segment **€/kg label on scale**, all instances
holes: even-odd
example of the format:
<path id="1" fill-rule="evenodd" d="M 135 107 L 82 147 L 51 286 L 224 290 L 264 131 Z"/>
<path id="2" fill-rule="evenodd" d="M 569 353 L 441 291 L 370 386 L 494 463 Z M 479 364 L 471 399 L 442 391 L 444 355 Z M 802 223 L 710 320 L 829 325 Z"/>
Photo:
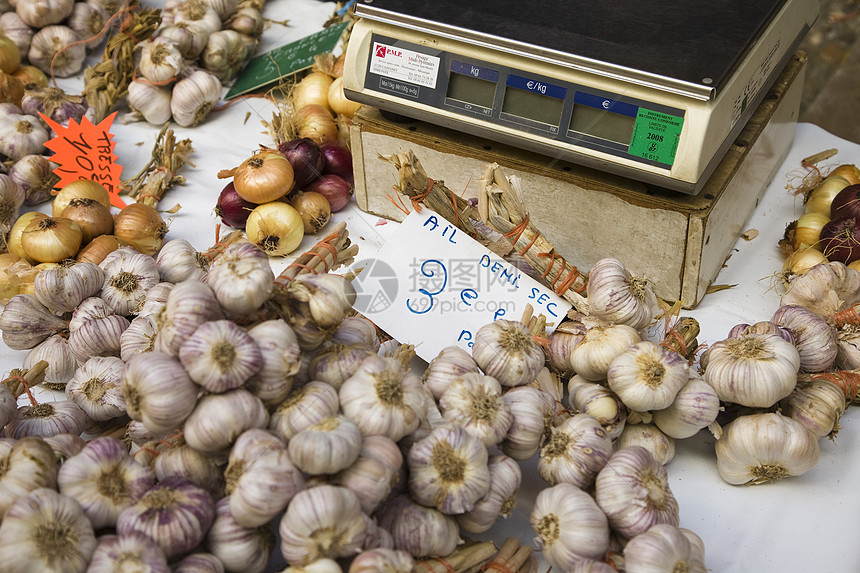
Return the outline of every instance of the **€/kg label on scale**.
<path id="1" fill-rule="evenodd" d="M 628 153 L 635 156 L 671 166 L 674 161 L 683 124 L 684 118 L 639 107 Z"/>
<path id="2" fill-rule="evenodd" d="M 371 54 L 369 71 L 375 74 L 435 89 L 440 65 L 440 58 L 400 47 L 374 42 Z"/>

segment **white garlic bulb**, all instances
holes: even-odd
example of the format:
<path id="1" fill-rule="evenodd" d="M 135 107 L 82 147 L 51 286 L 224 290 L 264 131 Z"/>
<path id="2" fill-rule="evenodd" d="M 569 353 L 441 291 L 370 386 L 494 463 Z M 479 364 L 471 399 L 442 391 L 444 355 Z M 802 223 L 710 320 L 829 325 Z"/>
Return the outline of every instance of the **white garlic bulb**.
<path id="1" fill-rule="evenodd" d="M 408 485 L 412 498 L 418 503 L 435 508 L 446 514 L 459 514 L 473 509 L 476 502 L 488 493 L 490 485 L 487 448 L 481 441 L 460 427 L 444 424 L 433 429 L 429 436 L 413 444 L 406 457 L 409 470 Z"/>
<path id="2" fill-rule="evenodd" d="M 197 23 L 211 33 L 216 31 L 221 28 L 221 18 L 215 8 L 210 5 L 208 1 L 200 0 L 184 0 L 176 5 L 172 11 L 174 24 L 183 23 Z"/>
<path id="3" fill-rule="evenodd" d="M 86 58 L 86 49 L 83 44 L 77 43 L 80 39 L 77 33 L 68 26 L 58 24 L 42 27 L 33 35 L 27 56 L 30 63 L 47 74 L 51 73 L 58 77 L 69 77 L 80 71 Z"/>
<path id="4" fill-rule="evenodd" d="M 368 515 L 372 513 L 389 494 L 400 477 L 400 473 L 403 466 L 403 457 L 397 443 L 384 436 L 378 435 L 370 435 L 363 438 L 359 454 L 355 461 L 350 466 L 333 477 L 335 483 L 351 490 L 358 497 L 362 510 Z"/>
<path id="5" fill-rule="evenodd" d="M 168 86 L 155 85 L 147 81 L 139 79 L 133 79 L 129 84 L 128 88 L 127 103 L 130 109 L 138 114 L 146 121 L 155 125 L 162 125 L 171 119 L 170 103 L 172 96 L 172 89 Z"/>
<path id="6" fill-rule="evenodd" d="M 40 271 L 36 276 L 34 282 L 34 294 L 41 303 L 58 314 L 74 311 L 81 304 L 83 300 L 96 294 L 101 290 L 104 282 L 104 271 L 94 263 L 84 262 L 65 261 L 60 263 L 56 267 Z"/>
<path id="7" fill-rule="evenodd" d="M 208 256 L 196 250 L 190 242 L 184 239 L 174 239 L 166 241 L 156 256 L 156 264 L 162 281 L 176 284 L 187 280 L 202 280 L 210 266 L 211 260 Z"/>
<path id="8" fill-rule="evenodd" d="M 347 573 L 410 573 L 414 570 L 415 564 L 414 559 L 406 551 L 384 548 L 377 548 L 364 551 L 355 557 L 351 562 Z"/>
<path id="9" fill-rule="evenodd" d="M 610 534 L 609 524 L 606 517 L 591 496 L 572 484 L 563 483 L 541 490 L 538 494 L 530 516 L 530 523 L 537 534 L 543 556 L 550 565 L 566 571 L 583 559 L 601 560 L 609 548 Z"/>
<path id="10" fill-rule="evenodd" d="M 459 528 L 454 517 L 443 513 L 436 509 L 418 504 L 407 495 L 401 494 L 386 502 L 377 512 L 380 527 L 390 532 L 393 538 L 395 547 L 406 551 L 415 558 L 434 557 L 443 557 L 453 553 L 460 541 Z"/>
<path id="11" fill-rule="evenodd" d="M 670 437 L 653 423 L 638 423 L 626 425 L 621 433 L 614 443 L 614 450 L 621 450 L 635 445 L 643 447 L 650 452 L 653 457 L 663 465 L 667 464 L 674 457 L 676 449 L 674 439 Z"/>
<path id="12" fill-rule="evenodd" d="M 528 328 L 520 322 L 500 319 L 485 325 L 477 330 L 472 348 L 472 355 L 476 363 L 486 375 L 493 377 L 501 384 L 507 387 L 524 385 L 534 381 L 545 362 L 545 356 L 542 350 L 532 338 Z"/>
<path id="13" fill-rule="evenodd" d="M 97 296 L 93 296 L 87 298 L 80 302 L 73 312 L 69 324 L 69 331 L 77 330 L 82 324 L 88 320 L 96 318 L 104 318 L 115 313 L 104 300 Z"/>
<path id="14" fill-rule="evenodd" d="M 272 414 L 268 427 L 287 442 L 299 432 L 322 420 L 336 415 L 339 410 L 339 402 L 337 390 L 325 383 L 313 381 L 294 389 L 277 407 Z"/>
<path id="15" fill-rule="evenodd" d="M 115 250 L 108 254 L 100 264 L 105 276 L 104 283 L 99 295 L 116 314 L 123 316 L 133 314 L 144 301 L 147 291 L 160 282 L 160 278 L 155 261 L 151 256 L 139 252 L 132 247 L 126 246 Z"/>
<path id="16" fill-rule="evenodd" d="M 75 330 L 70 335 L 68 341 L 69 349 L 78 362 L 82 363 L 92 356 L 112 356 L 119 357 L 121 350 L 121 335 L 128 327 L 131 322 L 124 316 L 114 314 L 103 318 L 95 318 L 85 321 Z"/>
<path id="17" fill-rule="evenodd" d="M 553 399 L 548 393 L 530 386 L 520 386 L 509 389 L 502 397 L 513 415 L 513 422 L 500 446 L 504 453 L 517 460 L 527 460 L 537 453 L 540 448 L 543 438 L 552 424 L 555 413 L 555 403 Z"/>
<path id="18" fill-rule="evenodd" d="M 778 413 L 764 413 L 740 416 L 724 426 L 722 435 L 716 442 L 717 467 L 721 477 L 727 482 L 734 485 L 747 484 L 759 484 L 804 474 L 817 464 L 820 452 L 818 439 L 799 422 Z"/>
<path id="19" fill-rule="evenodd" d="M 362 443 L 362 435 L 357 425 L 342 415 L 337 415 L 322 420 L 300 431 L 289 440 L 288 446 L 289 456 L 293 463 L 303 471 L 312 475 L 333 474 L 350 466 L 357 458 L 360 452 Z"/>
<path id="20" fill-rule="evenodd" d="M 837 261 L 815 265 L 804 274 L 792 276 L 787 289 L 780 299 L 780 305 L 801 305 L 823 318 L 827 318 L 840 311 L 850 307 L 860 302 L 860 272 Z"/>
<path id="21" fill-rule="evenodd" d="M 772 321 L 792 334 L 796 346 L 800 355 L 800 370 L 807 372 L 819 372 L 827 370 L 832 366 L 837 354 L 837 330 L 825 320 L 806 308 L 799 305 L 783 305 L 777 309 L 772 317 Z"/>
<path id="22" fill-rule="evenodd" d="M 686 384 L 680 389 L 671 405 L 664 409 L 653 411 L 652 418 L 655 425 L 664 433 L 671 438 L 680 439 L 690 437 L 714 422 L 721 409 L 720 402 L 715 390 L 697 375 L 691 375 Z"/>
<path id="23" fill-rule="evenodd" d="M 153 316 L 139 316 L 134 318 L 120 336 L 120 358 L 127 362 L 133 355 L 154 351 L 159 329 Z"/>
<path id="24" fill-rule="evenodd" d="M 144 78 L 153 84 L 165 84 L 175 79 L 183 70 L 183 58 L 175 44 L 164 38 L 156 37 L 139 42 L 135 48 L 140 50 L 138 69 Z"/>
<path id="25" fill-rule="evenodd" d="M 275 535 L 270 524 L 259 527 L 247 528 L 238 524 L 232 515 L 230 509 L 230 497 L 224 497 L 215 504 L 215 518 L 207 534 L 206 545 L 211 553 L 216 556 L 226 571 L 233 571 L 247 573 L 262 573 L 266 571 L 269 560 L 276 543 Z"/>
<path id="26" fill-rule="evenodd" d="M 19 407 L 17 417 L 6 426 L 6 436 L 12 438 L 21 438 L 25 436 L 40 436 L 44 437 L 67 433 L 79 435 L 83 432 L 88 419 L 84 411 L 78 406 L 72 402 L 64 401 L 56 401 L 23 406 Z"/>
<path id="27" fill-rule="evenodd" d="M 182 127 L 189 127 L 197 125 L 207 117 L 221 97 L 222 87 L 220 80 L 208 71 L 199 69 L 192 72 L 174 85 L 170 105 L 171 114 L 175 122 Z"/>
<path id="28" fill-rule="evenodd" d="M 454 425 L 460 426 L 479 439 L 488 447 L 495 445 L 503 440 L 513 422 L 513 415 L 502 397 L 502 388 L 498 381 L 491 377 L 476 372 L 465 374 L 453 380 L 439 399 L 439 405 L 443 418 Z"/>
<path id="29" fill-rule="evenodd" d="M 248 528 L 262 526 L 270 521 L 285 508 L 294 495 L 305 487 L 305 481 L 301 473 L 292 462 L 285 444 L 276 436 L 270 432 L 260 429 L 251 429 L 242 433 L 236 440 L 231 449 L 227 467 L 225 473 L 227 481 L 226 492 L 230 499 L 230 513 L 238 524 Z"/>
<path id="30" fill-rule="evenodd" d="M 184 59 L 188 60 L 196 60 L 204 48 L 208 40 L 209 32 L 205 27 L 195 22 L 184 22 L 177 24 L 161 25 L 157 31 L 157 36 L 168 40 L 176 46 Z"/>
<path id="31" fill-rule="evenodd" d="M 45 151 L 44 144 L 49 138 L 48 132 L 37 116 L 20 113 L 5 113 L 0 116 L 0 153 L 17 162 L 25 157 L 36 154 L 40 154 Z"/>
<path id="32" fill-rule="evenodd" d="M 646 411 L 667 408 L 672 404 L 677 393 L 689 380 L 689 365 L 685 358 L 675 351 L 646 340 L 632 345 L 624 352 L 612 360 L 607 371 L 607 382 L 610 389 L 615 392 L 626 406 L 637 411 Z"/>
<path id="33" fill-rule="evenodd" d="M 481 533 L 491 528 L 499 518 L 509 518 L 516 504 L 516 497 L 522 481 L 522 471 L 518 463 L 514 459 L 504 455 L 499 454 L 491 456 L 488 460 L 488 467 L 490 475 L 490 487 L 486 495 L 476 502 L 472 510 L 456 516 L 457 521 L 461 529 L 470 533 Z"/>
<path id="34" fill-rule="evenodd" d="M 431 360 L 423 376 L 422 381 L 426 387 L 438 401 L 451 381 L 464 374 L 479 372 L 479 368 L 470 354 L 458 346 L 449 346 L 441 350 L 438 355 Z"/>
<path id="35" fill-rule="evenodd" d="M 67 384 L 76 371 L 78 362 L 69 344 L 69 338 L 60 334 L 54 334 L 29 351 L 25 357 L 22 365 L 24 369 L 30 369 L 37 363 L 43 360 L 47 362 L 48 366 L 45 371 L 44 383 L 48 385 L 55 385 L 61 388 Z"/>
<path id="36" fill-rule="evenodd" d="M 121 359 L 116 357 L 93 357 L 78 367 L 66 385 L 65 389 L 66 397 L 83 409 L 91 419 L 98 421 L 105 421 L 126 415 L 126 406 L 122 391 L 122 381 L 125 365 Z"/>
<path id="37" fill-rule="evenodd" d="M 599 471 L 603 468 L 612 453 L 612 442 L 598 420 L 588 414 L 575 414 L 556 426 L 552 427 L 550 437 L 541 449 L 537 467 L 540 476 L 552 485 L 559 483 L 570 483 L 584 489 L 590 485 Z"/>
<path id="38" fill-rule="evenodd" d="M 74 0 L 34 0 L 27 2 L 17 1 L 15 7 L 15 12 L 22 21 L 32 28 L 41 28 L 53 24 L 58 24 L 71 15 L 74 7 Z"/>
<path id="39" fill-rule="evenodd" d="M 233 321 L 228 320 L 205 321 L 179 347 L 178 357 L 193 381 L 210 392 L 224 392 L 241 386 L 262 367 L 262 355 L 254 339 Z"/>
<path id="40" fill-rule="evenodd" d="M 195 281 L 185 281 L 174 286 L 168 296 L 166 305 L 158 320 L 159 328 L 155 343 L 155 350 L 171 356 L 177 356 L 182 343 L 197 330 L 199 326 L 208 321 L 224 319 L 224 315 L 211 287 L 204 283 Z"/>
<path id="41" fill-rule="evenodd" d="M 248 55 L 247 49 L 240 34 L 236 31 L 231 29 L 220 29 L 209 34 L 206 46 L 200 56 L 200 60 L 203 68 L 211 72 L 223 82 L 233 80 L 243 66 Z"/>
<path id="42" fill-rule="evenodd" d="M 163 550 L 143 533 L 134 531 L 121 537 L 113 534 L 99 536 L 97 545 L 86 573 L 115 573 L 116 571 L 131 570 L 147 571 L 149 573 L 171 573 Z"/>
<path id="43" fill-rule="evenodd" d="M 722 400 L 752 407 L 769 407 L 790 394 L 796 384 L 800 361 L 800 356 L 795 346 L 776 334 L 759 334 L 751 333 L 738 338 L 729 338 L 712 344 L 708 350 L 707 363 L 703 379 L 716 390 L 718 397 Z"/>
<path id="44" fill-rule="evenodd" d="M 0 528 L 0 552 L 3 556 L 3 570 L 12 573 L 24 573 L 35 571 L 46 573 L 84 573 L 97 544 L 92 525 L 84 514 L 77 501 L 48 488 L 38 488 L 19 498 L 6 509 Z"/>
<path id="45" fill-rule="evenodd" d="M 645 280 L 632 276 L 620 260 L 606 257 L 596 262 L 589 271 L 586 293 L 590 315 L 599 318 L 608 324 L 625 324 L 637 330 L 641 330 L 649 325 L 658 312 L 657 300 L 651 288 Z"/>
<path id="46" fill-rule="evenodd" d="M 652 456 L 649 451 L 640 446 L 630 446 L 615 452 L 595 479 L 595 499 L 599 507 L 605 514 L 612 528 L 627 538 L 643 533 L 650 527 L 659 523 L 666 523 L 677 526 L 679 522 L 679 505 L 669 486 L 667 473 L 663 465 Z"/>
<path id="47" fill-rule="evenodd" d="M 281 554 L 290 565 L 305 565 L 319 558 L 352 557 L 361 551 L 367 532 L 365 517 L 355 494 L 345 488 L 332 485 L 319 485 L 298 492 L 290 502 L 279 526 Z"/>
<path id="48" fill-rule="evenodd" d="M 627 410 L 617 395 L 604 385 L 588 381 L 579 375 L 575 375 L 570 378 L 567 385 L 569 406 L 572 412 L 589 414 L 596 419 L 604 428 L 611 440 L 617 438 L 625 427 L 627 416 Z"/>
<path id="49" fill-rule="evenodd" d="M 137 311 L 137 316 L 156 316 L 165 308 L 170 293 L 175 285 L 172 283 L 163 281 L 158 283 L 147 291 L 144 301 Z"/>
<path id="50" fill-rule="evenodd" d="M 791 394 L 780 402 L 781 413 L 800 422 L 814 435 L 819 438 L 836 434 L 839 429 L 838 423 L 846 407 L 846 399 L 844 391 L 832 381 L 825 377 L 810 378 L 802 375 Z"/>
<path id="51" fill-rule="evenodd" d="M 151 431 L 165 433 L 179 428 L 196 407 L 199 388 L 189 377 L 179 361 L 165 354 L 157 352 L 133 355 L 126 363 L 122 383 L 122 391 L 126 403 L 128 415 L 134 420 L 141 421 Z"/>
<path id="52" fill-rule="evenodd" d="M 274 275 L 266 253 L 256 245 L 248 241 L 242 241 L 228 245 L 218 258 L 213 261 L 204 280 L 212 289 L 216 298 L 226 311 L 239 315 L 248 314 L 256 310 L 270 297 L 273 287 Z"/>
<path id="53" fill-rule="evenodd" d="M 668 524 L 658 524 L 629 540 L 624 549 L 624 568 L 627 573 L 659 573 L 669 571 L 684 571 L 690 573 L 706 573 L 707 569 L 704 562 L 704 544 L 699 536 L 691 531 Z"/>
<path id="54" fill-rule="evenodd" d="M 158 450 L 154 461 L 148 462 L 155 474 L 156 478 L 160 481 L 170 477 L 181 477 L 208 491 L 215 498 L 223 496 L 225 489 L 225 471 L 223 457 L 203 453 L 185 444 L 181 437 L 177 440 L 171 436 L 162 436 L 155 444 L 171 443 L 173 445 Z M 143 451 L 142 456 L 139 449 L 137 459 L 142 460 L 147 451 Z M 149 447 L 145 442 L 141 448 Z"/>
<path id="55" fill-rule="evenodd" d="M 202 397 L 185 421 L 183 427 L 185 441 L 192 447 L 206 453 L 226 452 L 237 437 L 245 431 L 254 428 L 265 428 L 269 420 L 268 412 L 260 399 L 243 388 L 237 388 L 218 394 L 209 394 Z"/>
<path id="56" fill-rule="evenodd" d="M 13 442 L 0 442 L 0 465 L 6 469 L 0 477 L 0 515 L 4 512 L 12 502 L 24 496 L 29 492 L 37 488 L 56 488 L 58 467 L 58 461 L 51 448 L 44 440 L 38 437 L 26 437 Z"/>
<path id="57" fill-rule="evenodd" d="M 248 329 L 247 333 L 256 343 L 261 355 L 261 367 L 246 383 L 245 387 L 270 407 L 276 406 L 288 396 L 301 364 L 301 351 L 295 334 L 290 326 L 281 318 L 258 323 Z"/>
<path id="58" fill-rule="evenodd" d="M 627 325 L 620 324 L 608 326 L 592 326 L 588 328 L 583 338 L 570 354 L 570 363 L 574 372 L 586 380 L 599 382 L 605 380 L 611 362 L 634 344 L 639 343 L 642 339 L 638 331 Z"/>

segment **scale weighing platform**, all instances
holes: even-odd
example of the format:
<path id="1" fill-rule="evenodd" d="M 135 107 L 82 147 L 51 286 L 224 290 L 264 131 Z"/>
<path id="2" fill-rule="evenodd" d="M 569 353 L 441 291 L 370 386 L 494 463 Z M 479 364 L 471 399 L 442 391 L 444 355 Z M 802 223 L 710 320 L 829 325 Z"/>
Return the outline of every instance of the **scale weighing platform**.
<path id="1" fill-rule="evenodd" d="M 390 112 L 479 136 L 545 155 L 688 194 L 697 195 L 818 16 L 819 0 L 761 0 L 669 1 L 616 0 L 612 2 L 487 0 L 416 2 L 401 0 L 359 0 L 354 9 L 358 19 L 348 40 L 343 87 L 348 98 Z"/>

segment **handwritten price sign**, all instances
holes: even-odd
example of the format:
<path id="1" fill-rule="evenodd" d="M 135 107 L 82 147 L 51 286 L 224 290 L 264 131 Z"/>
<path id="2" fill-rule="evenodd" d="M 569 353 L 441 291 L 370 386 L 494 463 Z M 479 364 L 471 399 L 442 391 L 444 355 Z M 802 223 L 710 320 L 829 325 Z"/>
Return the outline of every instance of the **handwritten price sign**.
<path id="1" fill-rule="evenodd" d="M 417 354 L 428 362 L 445 347 L 455 345 L 470 352 L 476 330 L 497 319 L 520 320 L 527 305 L 531 305 L 535 315 L 543 314 L 549 323 L 557 325 L 572 306 L 553 292 L 491 252 L 431 210 L 424 208 L 420 213 L 414 212 L 401 224 L 391 241 L 379 251 L 378 258 L 355 262 L 354 268 L 362 270 L 353 281 L 357 294 L 355 308 L 400 342 L 415 345 Z"/>
<path id="2" fill-rule="evenodd" d="M 79 125 L 74 119 L 70 120 L 68 126 L 63 126 L 41 114 L 40 115 L 57 135 L 44 145 L 56 153 L 50 159 L 59 165 L 53 172 L 61 178 L 56 188 L 61 188 L 70 182 L 86 179 L 100 183 L 108 190 L 112 206 L 122 209 L 126 205 L 119 196 L 122 166 L 117 163 L 117 156 L 113 153 L 116 142 L 112 141 L 113 135 L 109 131 L 117 112 L 115 112 L 96 125 L 84 116 Z"/>

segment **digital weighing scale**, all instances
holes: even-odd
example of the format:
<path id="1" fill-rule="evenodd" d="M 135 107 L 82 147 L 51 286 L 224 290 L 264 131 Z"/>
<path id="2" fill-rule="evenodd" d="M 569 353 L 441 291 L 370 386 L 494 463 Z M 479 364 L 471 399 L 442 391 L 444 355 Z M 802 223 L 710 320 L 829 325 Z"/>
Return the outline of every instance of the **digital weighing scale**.
<path id="1" fill-rule="evenodd" d="M 354 9 L 358 19 L 348 41 L 344 71 L 344 92 L 349 99 L 391 112 L 503 143 L 688 194 L 698 193 L 818 16 L 819 0 L 770 0 L 668 1 L 617 0 L 610 2 L 571 2 L 487 0 L 413 2 L 402 0 L 359 0 Z"/>

